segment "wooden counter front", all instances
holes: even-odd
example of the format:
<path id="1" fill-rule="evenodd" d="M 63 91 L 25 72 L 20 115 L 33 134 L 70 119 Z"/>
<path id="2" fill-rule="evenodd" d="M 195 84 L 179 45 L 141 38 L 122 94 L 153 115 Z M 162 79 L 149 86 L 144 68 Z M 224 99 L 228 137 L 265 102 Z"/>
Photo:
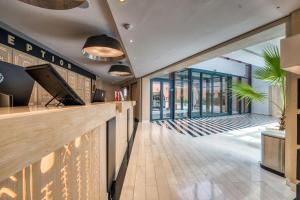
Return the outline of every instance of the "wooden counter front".
<path id="1" fill-rule="evenodd" d="M 128 119 L 124 116 L 128 109 L 132 113 L 134 102 L 126 102 L 118 103 L 113 102 L 109 103 L 101 103 L 84 106 L 80 106 L 57 108 L 31 107 L 13 108 L 0 108 L 0 150 L 1 154 L 0 161 L 0 199 L 107 199 L 106 176 L 106 135 L 107 133 L 106 122 L 116 116 L 116 121 L 117 133 L 116 137 L 117 143 L 127 137 L 123 136 L 123 132 L 118 133 L 118 129 L 122 127 L 125 131 L 133 128 L 125 123 Z M 123 148 L 117 148 L 117 161 L 125 153 Z"/>
<path id="2" fill-rule="evenodd" d="M 106 103 L 105 104 L 91 105 L 79 107 L 75 107 L 52 109 L 44 109 L 33 111 L 22 112 L 22 108 L 18 108 L 12 111 L 18 110 L 17 113 L 0 115 L 0 150 L 1 154 L 0 163 L 0 181 L 6 178 L 8 174 L 12 174 L 17 172 L 30 163 L 36 162 L 44 156 L 69 143 L 76 138 L 101 125 L 116 115 L 115 103 Z M 28 108 L 23 108 L 23 110 L 28 110 Z"/>

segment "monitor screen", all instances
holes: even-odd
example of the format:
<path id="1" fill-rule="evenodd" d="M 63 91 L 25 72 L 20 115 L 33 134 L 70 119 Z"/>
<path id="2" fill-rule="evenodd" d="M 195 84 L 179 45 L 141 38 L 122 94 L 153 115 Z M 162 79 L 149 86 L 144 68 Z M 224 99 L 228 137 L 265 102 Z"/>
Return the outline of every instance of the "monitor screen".
<path id="1" fill-rule="evenodd" d="M 41 65 L 33 66 L 26 68 L 26 72 L 35 80 L 49 93 L 53 96 L 56 100 L 65 105 L 84 105 L 85 103 L 68 84 L 58 73 L 50 64 L 45 64 Z"/>
<path id="2" fill-rule="evenodd" d="M 105 102 L 105 91 L 100 89 L 96 89 L 93 97 L 93 102 Z"/>
<path id="3" fill-rule="evenodd" d="M 1 93 L 12 96 L 12 106 L 28 106 L 32 92 L 34 81 L 25 71 L 25 68 L 12 64 L 0 61 L 0 93 Z"/>

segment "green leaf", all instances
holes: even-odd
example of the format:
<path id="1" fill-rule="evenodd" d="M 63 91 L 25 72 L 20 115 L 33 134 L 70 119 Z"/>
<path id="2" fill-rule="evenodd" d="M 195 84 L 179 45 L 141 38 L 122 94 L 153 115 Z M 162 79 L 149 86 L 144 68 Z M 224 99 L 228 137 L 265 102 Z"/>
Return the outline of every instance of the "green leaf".
<path id="1" fill-rule="evenodd" d="M 270 82 L 271 84 L 278 85 L 282 87 L 285 81 L 286 73 L 285 71 L 281 69 L 280 64 L 280 55 L 278 47 L 273 45 L 269 45 L 271 46 L 266 47 L 263 52 L 263 56 L 265 61 L 265 66 L 262 68 L 258 68 L 255 72 L 255 78 L 262 80 L 264 80 Z"/>
<path id="2" fill-rule="evenodd" d="M 245 100 L 248 104 L 253 101 L 261 102 L 265 100 L 267 96 L 266 95 L 265 93 L 259 92 L 257 91 L 253 88 L 247 83 L 239 82 L 232 84 L 232 89 L 233 95 L 237 96 L 240 100 Z"/>

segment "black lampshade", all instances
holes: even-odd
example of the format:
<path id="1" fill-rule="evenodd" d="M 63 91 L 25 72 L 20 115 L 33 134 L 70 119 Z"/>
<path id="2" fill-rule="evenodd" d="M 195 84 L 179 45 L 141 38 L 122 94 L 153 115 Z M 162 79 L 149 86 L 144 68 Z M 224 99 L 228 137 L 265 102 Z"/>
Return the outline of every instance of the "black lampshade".
<path id="1" fill-rule="evenodd" d="M 87 0 L 19 0 L 19 1 L 35 6 L 48 9 L 59 10 L 65 10 L 74 8 L 79 6 L 85 2 Z"/>
<path id="2" fill-rule="evenodd" d="M 106 35 L 99 35 L 95 36 L 92 36 L 88 38 L 84 45 L 82 49 L 82 53 L 88 58 L 94 60 L 108 62 L 116 61 L 124 58 L 125 56 L 121 45 L 118 40 L 115 39 Z"/>
<path id="3" fill-rule="evenodd" d="M 109 70 L 109 73 L 113 76 L 127 76 L 131 75 L 131 71 L 129 67 L 125 65 L 121 64 L 115 64 L 117 65 L 112 65 Z"/>

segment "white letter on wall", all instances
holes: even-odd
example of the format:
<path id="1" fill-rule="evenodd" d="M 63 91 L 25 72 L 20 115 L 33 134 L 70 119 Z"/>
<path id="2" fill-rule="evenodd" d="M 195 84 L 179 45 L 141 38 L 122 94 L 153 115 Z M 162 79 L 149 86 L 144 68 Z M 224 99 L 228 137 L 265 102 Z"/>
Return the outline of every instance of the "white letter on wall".
<path id="1" fill-rule="evenodd" d="M 27 43 L 26 46 L 26 51 L 31 51 L 32 49 L 32 45 Z"/>
<path id="2" fill-rule="evenodd" d="M 12 45 L 15 45 L 15 42 L 14 44 L 15 40 L 15 37 L 11 35 L 8 35 L 8 43 Z"/>
<path id="3" fill-rule="evenodd" d="M 44 58 L 46 53 L 45 51 L 41 50 L 42 58 Z"/>

